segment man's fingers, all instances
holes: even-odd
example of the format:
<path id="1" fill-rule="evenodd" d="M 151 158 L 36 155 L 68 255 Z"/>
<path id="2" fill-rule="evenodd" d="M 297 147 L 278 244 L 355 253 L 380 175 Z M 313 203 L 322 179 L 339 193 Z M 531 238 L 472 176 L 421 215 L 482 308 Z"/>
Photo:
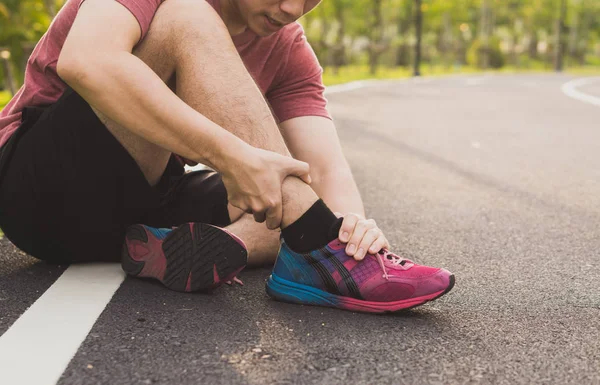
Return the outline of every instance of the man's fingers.
<path id="1" fill-rule="evenodd" d="M 360 243 L 368 229 L 366 221 L 361 221 L 357 222 L 346 248 L 346 253 L 351 256 L 355 255 L 359 248 Z"/>
<path id="2" fill-rule="evenodd" d="M 385 248 L 389 248 L 388 242 L 386 238 L 382 235 L 380 235 L 377 239 L 371 246 L 368 251 L 368 253 L 373 254 L 374 254 L 378 253 L 381 249 Z"/>
<path id="3" fill-rule="evenodd" d="M 228 203 L 234 207 L 243 211 L 247 213 L 249 212 L 249 208 L 248 206 L 244 204 L 243 200 L 237 198 L 239 197 L 232 195 L 228 195 L 227 198 Z"/>
<path id="4" fill-rule="evenodd" d="M 356 257 L 356 253 L 360 253 L 363 258 L 366 252 L 370 244 L 360 250 L 361 248 L 361 242 L 367 232 L 371 230 L 375 230 L 380 232 L 376 225 L 374 219 L 367 220 L 360 218 L 357 222 L 355 226 L 352 234 L 346 248 L 346 254 Z"/>
<path id="5" fill-rule="evenodd" d="M 291 158 L 287 158 L 289 159 L 289 164 L 286 170 L 287 175 L 293 175 L 298 177 L 302 179 L 305 183 L 309 184 L 313 181 L 310 176 L 310 167 L 308 163 Z"/>
<path id="6" fill-rule="evenodd" d="M 253 210 L 253 214 L 255 221 L 260 223 L 265 222 L 266 218 L 266 213 L 264 210 L 262 211 Z"/>
<path id="7" fill-rule="evenodd" d="M 273 207 L 267 211 L 266 218 L 266 224 L 268 229 L 273 230 L 279 228 L 281 224 L 282 216 L 282 208 L 281 199 L 280 202 Z"/>
<path id="8" fill-rule="evenodd" d="M 366 232 L 359 244 L 358 249 L 354 257 L 357 260 L 362 260 L 365 256 L 374 242 L 376 241 L 381 234 L 381 231 L 377 228 L 372 228 Z"/>
<path id="9" fill-rule="evenodd" d="M 339 236 L 340 241 L 344 243 L 348 243 L 354 231 L 356 225 L 359 219 L 358 217 L 352 214 L 350 214 L 345 216 L 340 229 Z"/>

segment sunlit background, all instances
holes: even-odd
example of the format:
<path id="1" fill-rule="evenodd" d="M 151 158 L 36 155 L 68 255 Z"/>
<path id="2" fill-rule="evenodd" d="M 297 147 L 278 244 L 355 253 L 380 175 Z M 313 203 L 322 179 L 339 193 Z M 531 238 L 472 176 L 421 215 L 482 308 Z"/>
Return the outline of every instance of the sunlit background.
<path id="1" fill-rule="evenodd" d="M 304 17 L 302 21 L 309 39 L 325 70 L 324 79 L 328 85 L 369 78 L 394 78 L 410 76 L 480 71 L 564 71 L 592 73 L 600 72 L 600 0 L 458 0 L 324 0 L 314 11 Z M 0 107 L 4 106 L 10 97 L 21 84 L 26 61 L 33 48 L 63 4 L 65 0 L 0 0 Z"/>

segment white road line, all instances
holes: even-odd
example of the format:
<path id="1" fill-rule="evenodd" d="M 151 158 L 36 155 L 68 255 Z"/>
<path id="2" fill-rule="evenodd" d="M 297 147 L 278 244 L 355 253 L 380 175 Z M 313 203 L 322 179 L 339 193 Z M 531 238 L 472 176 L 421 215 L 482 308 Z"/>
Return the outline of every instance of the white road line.
<path id="1" fill-rule="evenodd" d="M 379 85 L 386 83 L 403 83 L 407 82 L 415 84 L 419 84 L 428 83 L 434 79 L 431 77 L 411 77 L 409 78 L 387 79 L 370 79 L 355 81 L 350 82 L 331 86 L 327 86 L 324 93 L 326 95 L 344 92 L 351 91 L 358 89 Z M 444 77 L 449 77 L 453 75 L 448 75 Z"/>
<path id="2" fill-rule="evenodd" d="M 57 382 L 93 326 L 123 281 L 125 276 L 119 264 L 87 264 L 70 266 L 52 286 L 0 337 L 0 384 L 13 385 L 53 385 Z"/>
<path id="3" fill-rule="evenodd" d="M 373 80 L 362 80 L 360 81 L 355 81 L 326 87 L 325 92 L 326 95 L 331 94 L 350 91 L 362 88 L 379 83 L 381 81 Z"/>
<path id="4" fill-rule="evenodd" d="M 561 86 L 561 91 L 568 96 L 574 99 L 588 103 L 600 107 L 600 97 L 595 96 L 584 93 L 578 90 L 577 87 L 594 83 L 600 81 L 600 77 L 586 77 L 572 80 L 566 83 Z"/>

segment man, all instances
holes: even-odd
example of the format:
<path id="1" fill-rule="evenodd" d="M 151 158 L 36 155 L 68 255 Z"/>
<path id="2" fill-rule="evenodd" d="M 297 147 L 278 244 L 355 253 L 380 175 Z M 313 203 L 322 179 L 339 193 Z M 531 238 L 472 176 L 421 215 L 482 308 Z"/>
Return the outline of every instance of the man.
<path id="1" fill-rule="evenodd" d="M 362 202 L 326 108 L 319 65 L 296 20 L 319 3 L 314 0 L 68 0 L 29 60 L 24 86 L 0 115 L 1 145 L 0 225 L 11 242 L 35 257 L 52 262 L 115 261 L 121 253 L 124 270 L 132 276 L 157 278 L 170 289 L 182 291 L 210 290 L 234 278 L 245 265 L 277 261 L 267 285 L 268 294 L 279 300 L 374 312 L 394 311 L 423 304 L 448 292 L 455 278 L 446 270 L 417 265 L 390 252 L 386 238 L 373 220 L 365 220 Z M 207 171 L 184 174 L 182 162 L 207 164 L 219 173 Z"/>

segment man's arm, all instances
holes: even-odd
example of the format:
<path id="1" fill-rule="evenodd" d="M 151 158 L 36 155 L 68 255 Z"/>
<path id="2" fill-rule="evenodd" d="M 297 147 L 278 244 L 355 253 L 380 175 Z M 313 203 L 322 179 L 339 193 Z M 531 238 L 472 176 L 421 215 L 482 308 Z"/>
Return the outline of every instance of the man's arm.
<path id="1" fill-rule="evenodd" d="M 358 260 L 362 260 L 367 252 L 373 254 L 383 248 L 389 248 L 389 242 L 373 219 L 366 219 L 363 202 L 347 161 L 342 151 L 334 124 L 330 119 L 316 116 L 306 116 L 287 120 L 280 124 L 281 130 L 291 154 L 296 158 L 305 162 L 309 163 L 313 189 L 333 211 L 341 213 L 344 217 L 343 223 L 339 233 L 339 239 L 346 244 L 346 253 Z"/>
<path id="2" fill-rule="evenodd" d="M 93 107 L 121 126 L 145 140 L 188 159 L 205 164 L 221 172 L 230 203 L 241 210 L 253 213 L 257 222 L 267 221 L 268 228 L 279 228 L 282 218 L 282 182 L 290 175 L 297 176 L 308 182 L 308 164 L 293 159 L 287 155 L 254 147 L 192 108 L 170 90 L 160 77 L 145 63 L 131 52 L 141 36 L 136 17 L 125 7 L 116 1 L 86 0 L 80 8 L 58 59 L 57 68 L 58 75 Z M 163 18 L 173 26 L 166 33 L 170 39 L 194 40 L 194 48 L 187 53 L 181 47 L 168 55 L 173 60 L 164 63 L 175 69 L 187 59 L 200 55 L 203 45 L 216 41 L 228 52 L 228 68 L 234 69 L 237 81 L 250 85 L 247 97 L 253 97 L 264 111 L 256 111 L 261 117 L 270 112 L 237 53 L 226 27 L 210 4 L 204 1 L 183 1 L 171 0 L 162 4 L 154 19 Z M 263 129 L 258 122 L 247 130 Z M 178 75 L 178 83 L 187 80 Z M 276 125 L 274 120 L 266 124 Z M 187 63 L 193 66 L 193 61 Z"/>
<path id="3" fill-rule="evenodd" d="M 324 201 L 332 210 L 343 214 L 350 213 L 355 213 L 365 217 L 363 202 L 347 161 L 342 150 L 334 123 L 329 119 L 317 116 L 305 116 L 287 120 L 280 124 L 281 132 L 292 155 L 297 159 L 309 163 L 312 182 L 311 187 Z"/>
<path id="4" fill-rule="evenodd" d="M 190 159 L 207 164 L 218 169 L 228 162 L 227 156 L 246 146 L 234 135 L 223 129 L 190 107 L 177 97 L 152 70 L 132 53 L 133 48 L 140 38 L 140 26 L 131 13 L 116 1 L 88 0 L 82 4 L 59 57 L 57 68 L 59 76 L 93 106 L 119 124 L 147 140 Z"/>

